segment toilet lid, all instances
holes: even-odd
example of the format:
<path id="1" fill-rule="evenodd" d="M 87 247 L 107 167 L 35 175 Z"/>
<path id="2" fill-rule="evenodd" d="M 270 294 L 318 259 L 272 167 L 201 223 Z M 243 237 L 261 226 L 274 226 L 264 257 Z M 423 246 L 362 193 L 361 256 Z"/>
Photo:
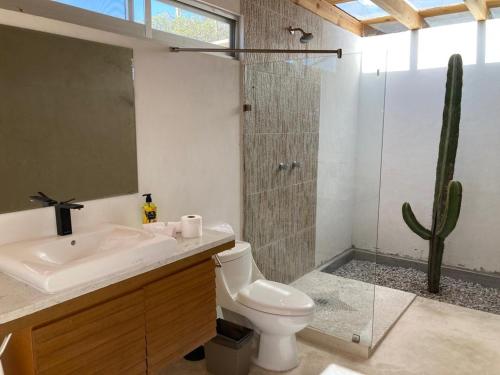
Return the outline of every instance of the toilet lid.
<path id="1" fill-rule="evenodd" d="M 311 314 L 314 310 L 314 303 L 312 299 L 304 293 L 290 286 L 283 284 L 267 280 L 257 280 L 240 291 L 236 298 L 238 302 L 250 308 L 260 311 L 278 315 L 289 316 L 305 316 Z"/>

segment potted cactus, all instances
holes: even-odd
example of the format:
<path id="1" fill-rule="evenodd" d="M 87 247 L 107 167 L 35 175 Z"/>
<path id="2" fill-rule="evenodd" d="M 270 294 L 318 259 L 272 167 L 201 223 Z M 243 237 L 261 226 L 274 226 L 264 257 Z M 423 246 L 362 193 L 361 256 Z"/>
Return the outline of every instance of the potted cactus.
<path id="1" fill-rule="evenodd" d="M 411 230 L 422 238 L 429 241 L 428 272 L 428 291 L 432 293 L 439 293 L 442 260 L 445 240 L 454 229 L 457 223 L 460 213 L 462 197 L 462 186 L 460 182 L 453 180 L 454 170 L 459 134 L 459 125 L 460 121 L 463 75 L 463 68 L 461 56 L 457 54 L 450 57 L 448 66 L 445 101 L 437 167 L 431 229 L 426 228 L 418 222 L 408 202 L 404 203 L 402 207 L 403 219 Z"/>

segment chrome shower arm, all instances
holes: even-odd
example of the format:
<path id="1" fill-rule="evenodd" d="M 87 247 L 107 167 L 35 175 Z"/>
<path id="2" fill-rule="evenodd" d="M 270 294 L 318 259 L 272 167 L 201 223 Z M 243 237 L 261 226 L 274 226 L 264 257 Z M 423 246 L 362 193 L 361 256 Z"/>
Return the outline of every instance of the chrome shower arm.
<path id="1" fill-rule="evenodd" d="M 307 34 L 306 33 L 303 29 L 299 27 L 293 28 L 294 27 L 290 27 L 286 29 L 291 33 L 289 34 L 293 34 L 295 31 L 299 31 L 303 34 Z"/>

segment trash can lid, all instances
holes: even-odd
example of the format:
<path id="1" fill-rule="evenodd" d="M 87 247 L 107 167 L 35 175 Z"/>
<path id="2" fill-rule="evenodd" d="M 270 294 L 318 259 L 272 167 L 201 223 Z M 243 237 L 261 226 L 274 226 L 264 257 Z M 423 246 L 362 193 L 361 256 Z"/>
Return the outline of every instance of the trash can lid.
<path id="1" fill-rule="evenodd" d="M 210 341 L 214 342 L 214 343 L 234 349 L 238 349 L 245 345 L 253 336 L 253 330 L 239 325 L 223 319 L 218 318 L 217 321 L 217 336 Z"/>

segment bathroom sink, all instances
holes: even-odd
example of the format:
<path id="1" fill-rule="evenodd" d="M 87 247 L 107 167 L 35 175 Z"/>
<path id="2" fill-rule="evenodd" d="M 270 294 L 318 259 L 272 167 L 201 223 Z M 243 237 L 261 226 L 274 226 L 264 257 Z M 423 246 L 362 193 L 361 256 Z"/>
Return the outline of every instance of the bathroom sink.
<path id="1" fill-rule="evenodd" d="M 164 235 L 150 233 L 146 231 L 117 225 L 106 224 L 98 227 L 82 231 L 72 235 L 59 237 L 55 236 L 35 240 L 18 242 L 0 246 L 0 271 L 1 271 L 46 293 L 55 293 L 139 267 L 147 266 L 162 260 L 172 254 L 176 247 L 177 242 L 174 238 Z"/>

